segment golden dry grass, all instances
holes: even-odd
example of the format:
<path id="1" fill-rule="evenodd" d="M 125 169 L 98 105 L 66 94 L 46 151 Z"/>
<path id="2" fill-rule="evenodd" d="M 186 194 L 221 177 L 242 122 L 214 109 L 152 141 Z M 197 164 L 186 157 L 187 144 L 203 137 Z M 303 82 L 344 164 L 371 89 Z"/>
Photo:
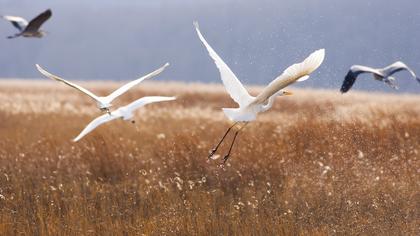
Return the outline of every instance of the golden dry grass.
<path id="1" fill-rule="evenodd" d="M 138 111 L 135 124 L 119 121 L 102 126 L 77 143 L 70 142 L 98 112 L 90 100 L 64 85 L 47 81 L 0 81 L 0 235 L 249 235 L 419 235 L 420 213 L 420 97 L 411 95 L 366 94 L 354 92 L 344 96 L 332 91 L 295 90 L 295 96 L 278 99 L 273 110 L 262 115 L 242 132 L 226 167 L 220 168 L 217 161 L 206 163 L 207 154 L 229 125 L 219 108 L 234 105 L 220 86 L 213 85 L 162 83 L 147 83 L 128 93 L 117 104 L 125 104 L 142 95 L 178 95 L 178 101 L 152 105 Z M 91 83 L 97 92 L 105 93 L 115 87 L 114 83 Z"/>

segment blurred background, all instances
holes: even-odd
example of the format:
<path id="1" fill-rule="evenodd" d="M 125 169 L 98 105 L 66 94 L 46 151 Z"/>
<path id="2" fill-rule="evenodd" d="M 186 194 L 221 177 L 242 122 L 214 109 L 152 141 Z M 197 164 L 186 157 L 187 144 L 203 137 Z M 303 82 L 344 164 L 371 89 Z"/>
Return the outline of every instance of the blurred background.
<path id="1" fill-rule="evenodd" d="M 5 39 L 9 35 L 15 34 L 16 30 L 7 20 L 0 21 L 0 78 L 42 78 L 33 65 L 38 62 L 49 71 L 68 79 L 89 80 L 128 80 L 136 78 L 157 68 L 167 62 L 171 62 L 171 67 L 155 80 L 221 83 L 218 71 L 195 33 L 192 23 L 194 19 L 200 23 L 201 31 L 211 45 L 231 68 L 244 84 L 267 84 L 288 66 L 302 60 L 313 51 L 320 48 L 326 48 L 327 56 L 324 63 L 311 79 L 296 86 L 334 89 L 338 90 L 350 66 L 354 64 L 382 67 L 398 60 L 402 60 L 420 74 L 420 1 L 414 0 L 385 1 L 381 0 L 354 0 L 350 1 L 322 0 L 157 0 L 150 1 L 82 0 L 61 1 L 0 0 L 0 15 L 19 15 L 29 20 L 48 8 L 52 8 L 53 16 L 42 28 L 50 33 L 42 39 L 25 38 Z M 418 93 L 420 86 L 407 72 L 398 73 L 400 92 Z M 353 87 L 356 89 L 395 92 L 386 86 L 370 79 L 362 79 Z"/>

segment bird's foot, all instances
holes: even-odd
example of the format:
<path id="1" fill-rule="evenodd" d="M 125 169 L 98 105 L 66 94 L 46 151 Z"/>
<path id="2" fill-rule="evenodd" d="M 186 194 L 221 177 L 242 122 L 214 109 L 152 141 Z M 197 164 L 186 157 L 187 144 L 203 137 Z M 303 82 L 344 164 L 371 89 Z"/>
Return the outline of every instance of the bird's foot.
<path id="1" fill-rule="evenodd" d="M 132 120 L 131 123 L 134 124 L 135 124 L 135 120 Z"/>
<path id="2" fill-rule="evenodd" d="M 389 78 L 385 80 L 385 83 L 391 87 L 392 88 L 396 90 L 400 89 L 399 88 L 395 82 L 394 83 L 395 79 L 396 78 Z"/>
<path id="3" fill-rule="evenodd" d="M 212 159 L 212 158 L 216 152 L 217 150 L 218 149 L 214 148 L 209 152 L 208 159 L 208 160 Z"/>
<path id="4" fill-rule="evenodd" d="M 398 90 L 399 88 L 397 85 L 393 84 L 391 84 L 390 87 L 395 90 Z"/>
<path id="5" fill-rule="evenodd" d="M 223 165 L 226 163 L 230 156 L 229 154 L 228 154 L 224 156 L 223 161 Z"/>

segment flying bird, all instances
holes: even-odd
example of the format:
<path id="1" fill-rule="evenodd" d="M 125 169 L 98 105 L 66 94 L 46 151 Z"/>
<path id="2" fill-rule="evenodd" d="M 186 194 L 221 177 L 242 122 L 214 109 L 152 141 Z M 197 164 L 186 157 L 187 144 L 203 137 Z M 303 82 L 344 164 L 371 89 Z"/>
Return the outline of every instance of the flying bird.
<path id="1" fill-rule="evenodd" d="M 150 96 L 146 97 L 143 97 L 125 106 L 120 107 L 113 111 L 108 114 L 104 114 L 91 121 L 77 137 L 73 139 L 74 143 L 78 141 L 97 127 L 103 124 L 119 118 L 123 120 L 128 121 L 132 119 L 134 115 L 134 111 L 139 108 L 148 104 L 153 103 L 167 101 L 171 101 L 177 99 L 174 97 Z M 131 122 L 134 123 L 134 120 Z"/>
<path id="2" fill-rule="evenodd" d="M 347 92 L 352 87 L 359 75 L 365 73 L 369 73 L 373 74 L 373 78 L 376 80 L 381 81 L 385 83 L 394 89 L 399 89 L 395 82 L 395 78 L 392 75 L 397 72 L 405 70 L 409 72 L 413 78 L 420 82 L 420 78 L 417 77 L 413 70 L 410 69 L 407 65 L 400 61 L 398 61 L 384 68 L 373 68 L 365 66 L 358 65 L 354 65 L 351 67 L 344 80 L 342 86 L 340 90 L 343 93 Z"/>
<path id="3" fill-rule="evenodd" d="M 52 10 L 48 9 L 33 19 L 28 23 L 28 21 L 21 17 L 15 16 L 2 16 L 4 19 L 12 23 L 12 25 L 18 29 L 19 31 L 20 32 L 12 36 L 8 36 L 9 39 L 14 38 L 21 36 L 26 37 L 34 37 L 39 38 L 43 37 L 46 33 L 47 32 L 40 29 L 43 23 L 45 23 L 52 15 Z"/>
<path id="4" fill-rule="evenodd" d="M 45 70 L 40 66 L 36 64 L 37 69 L 45 76 L 54 80 L 62 82 L 78 90 L 87 95 L 96 101 L 98 108 L 102 111 L 110 112 L 109 109 L 112 105 L 112 101 L 118 97 L 123 94 L 134 86 L 145 80 L 156 76 L 165 70 L 165 68 L 169 66 L 169 63 L 166 64 L 154 71 L 140 78 L 130 82 L 124 85 L 113 92 L 107 96 L 98 96 L 94 94 L 90 91 L 74 83 L 70 82 L 50 73 Z"/>
<path id="5" fill-rule="evenodd" d="M 309 78 L 309 75 L 321 65 L 325 56 L 325 50 L 321 49 L 314 52 L 302 62 L 289 67 L 279 76 L 272 81 L 260 94 L 255 97 L 250 95 L 239 80 L 231 70 L 212 48 L 207 42 L 201 33 L 197 22 L 193 22 L 199 38 L 206 48 L 210 56 L 214 61 L 219 70 L 222 81 L 227 91 L 231 97 L 239 106 L 239 108 L 223 108 L 224 113 L 230 120 L 235 122 L 225 133 L 219 143 L 210 151 L 209 158 L 213 156 L 227 135 L 235 126 L 239 125 L 236 130 L 228 152 L 224 157 L 224 162 L 226 162 L 229 157 L 238 133 L 251 121 L 255 120 L 258 113 L 266 111 L 271 108 L 276 97 L 279 96 L 291 95 L 291 92 L 283 91 L 282 89 L 298 81 L 303 81 Z"/>

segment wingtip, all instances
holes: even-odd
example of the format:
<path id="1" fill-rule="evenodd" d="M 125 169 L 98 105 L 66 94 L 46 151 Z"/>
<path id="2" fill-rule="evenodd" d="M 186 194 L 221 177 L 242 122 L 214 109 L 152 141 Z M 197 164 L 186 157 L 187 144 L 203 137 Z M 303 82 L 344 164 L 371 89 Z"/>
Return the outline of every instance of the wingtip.
<path id="1" fill-rule="evenodd" d="M 35 65 L 37 69 L 41 74 L 45 75 L 45 73 L 48 73 L 45 69 L 38 64 L 35 64 Z"/>
<path id="2" fill-rule="evenodd" d="M 310 67 L 311 73 L 319 67 L 323 62 L 325 58 L 325 49 L 318 49 L 310 54 L 304 61 L 304 65 L 305 64 Z"/>
<path id="3" fill-rule="evenodd" d="M 164 67 L 166 67 L 170 66 L 170 63 L 168 62 L 164 64 Z"/>
<path id="4" fill-rule="evenodd" d="M 38 71 L 42 71 L 43 69 L 39 64 L 35 64 L 36 67 Z"/>
<path id="5" fill-rule="evenodd" d="M 199 25 L 198 21 L 194 20 L 193 23 L 194 27 L 198 29 L 199 29 Z"/>
<path id="6" fill-rule="evenodd" d="M 318 53 L 320 57 L 321 55 L 323 61 L 325 57 L 325 51 L 327 51 L 323 48 L 321 49 L 320 49 L 316 51 L 317 53 L 317 55 Z"/>

